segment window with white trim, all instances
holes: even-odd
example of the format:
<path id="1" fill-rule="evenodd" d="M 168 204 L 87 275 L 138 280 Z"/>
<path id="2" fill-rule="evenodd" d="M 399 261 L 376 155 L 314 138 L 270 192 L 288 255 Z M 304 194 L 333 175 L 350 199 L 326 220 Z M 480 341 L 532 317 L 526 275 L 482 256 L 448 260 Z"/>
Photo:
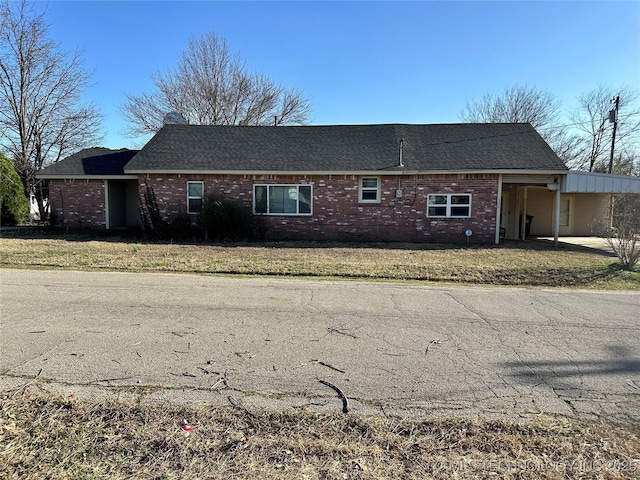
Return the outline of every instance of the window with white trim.
<path id="1" fill-rule="evenodd" d="M 433 218 L 467 218 L 471 216 L 471 194 L 429 194 L 427 202 L 427 216 Z"/>
<path id="2" fill-rule="evenodd" d="M 361 177 L 359 183 L 359 203 L 380 203 L 380 177 Z"/>
<path id="3" fill-rule="evenodd" d="M 188 181 L 187 184 L 187 213 L 201 213 L 203 208 L 204 188 L 204 183 L 199 181 Z"/>
<path id="4" fill-rule="evenodd" d="M 312 211 L 312 189 L 311 185 L 254 185 L 254 213 L 266 215 L 311 215 Z"/>

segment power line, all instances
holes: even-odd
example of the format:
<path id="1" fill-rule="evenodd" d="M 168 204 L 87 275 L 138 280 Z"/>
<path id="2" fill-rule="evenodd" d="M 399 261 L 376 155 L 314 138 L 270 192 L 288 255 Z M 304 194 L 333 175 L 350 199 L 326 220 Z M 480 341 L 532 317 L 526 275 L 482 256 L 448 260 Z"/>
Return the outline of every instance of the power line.
<path id="1" fill-rule="evenodd" d="M 582 125 L 590 124 L 593 122 L 591 121 L 585 121 L 583 122 L 578 122 L 570 124 L 557 125 L 559 126 L 557 127 L 568 127 Z M 619 115 L 618 119 L 625 119 L 634 116 L 640 116 L 640 112 L 634 112 L 636 113 L 632 113 L 623 115 Z M 607 115 L 602 115 L 602 119 L 606 121 L 607 119 Z"/>

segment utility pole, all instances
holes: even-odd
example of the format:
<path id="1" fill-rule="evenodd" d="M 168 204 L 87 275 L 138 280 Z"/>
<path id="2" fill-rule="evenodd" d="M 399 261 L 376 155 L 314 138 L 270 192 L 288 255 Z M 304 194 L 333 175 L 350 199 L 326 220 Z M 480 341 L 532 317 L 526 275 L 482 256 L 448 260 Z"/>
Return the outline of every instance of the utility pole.
<path id="1" fill-rule="evenodd" d="M 608 172 L 610 174 L 612 173 L 614 154 L 615 141 L 618 119 L 618 114 L 620 98 L 618 94 L 612 101 L 615 102 L 615 107 L 609 113 L 609 119 L 610 123 L 613 123 L 612 141 L 610 157 Z"/>

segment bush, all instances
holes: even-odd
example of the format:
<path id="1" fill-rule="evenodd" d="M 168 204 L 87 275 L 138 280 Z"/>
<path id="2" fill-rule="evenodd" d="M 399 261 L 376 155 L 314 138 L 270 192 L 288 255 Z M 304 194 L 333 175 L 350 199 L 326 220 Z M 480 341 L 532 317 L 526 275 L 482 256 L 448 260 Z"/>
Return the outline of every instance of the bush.
<path id="1" fill-rule="evenodd" d="M 142 224 L 145 231 L 153 233 L 156 237 L 167 240 L 189 240 L 198 235 L 203 234 L 209 240 L 244 240 L 261 238 L 261 230 L 258 223 L 253 217 L 250 210 L 235 202 L 211 196 L 205 197 L 199 224 L 201 232 L 192 223 L 190 215 L 183 213 L 176 214 L 167 221 L 162 216 L 153 188 L 147 185 L 144 195 L 144 202 L 140 207 Z"/>
<path id="2" fill-rule="evenodd" d="M 147 184 L 145 189 L 144 198 L 144 202 L 140 207 L 140 211 L 142 222 L 142 226 L 145 231 L 151 233 L 158 238 L 165 240 L 191 240 L 196 232 L 192 224 L 191 219 L 187 213 L 179 213 L 172 216 L 169 221 L 165 220 L 162 216 L 155 193 L 152 187 Z"/>
<path id="3" fill-rule="evenodd" d="M 141 227 L 147 232 L 151 232 L 160 238 L 167 238 L 169 235 L 169 225 L 167 221 L 162 218 L 156 196 L 153 189 L 154 188 L 145 183 L 144 202 L 140 204 Z"/>
<path id="4" fill-rule="evenodd" d="M 25 221 L 29 213 L 29 203 L 24 192 L 24 187 L 15 169 L 13 163 L 4 155 L 0 151 L 0 225 L 15 225 Z"/>
<path id="5" fill-rule="evenodd" d="M 212 240 L 239 240 L 254 239 L 258 237 L 258 231 L 257 224 L 249 209 L 233 201 L 221 199 L 214 196 L 207 196 L 204 201 L 203 211 L 201 215 L 201 222 L 202 228 L 207 239 Z"/>
<path id="6" fill-rule="evenodd" d="M 617 256 L 623 268 L 631 271 L 640 259 L 640 194 L 625 194 L 615 196 L 612 201 L 611 210 L 608 217 L 596 225 L 596 231 L 599 236 L 605 239 Z"/>
<path id="7" fill-rule="evenodd" d="M 196 233 L 193 225 L 192 225 L 190 216 L 186 213 L 181 213 L 173 216 L 168 225 L 168 234 L 171 240 L 191 240 Z"/>

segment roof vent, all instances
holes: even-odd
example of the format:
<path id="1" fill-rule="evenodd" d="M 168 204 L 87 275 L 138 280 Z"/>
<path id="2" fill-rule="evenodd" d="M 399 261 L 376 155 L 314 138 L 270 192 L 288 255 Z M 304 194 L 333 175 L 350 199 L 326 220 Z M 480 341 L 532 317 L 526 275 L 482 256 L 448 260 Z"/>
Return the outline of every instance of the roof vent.
<path id="1" fill-rule="evenodd" d="M 187 125 L 188 123 L 184 116 L 178 112 L 169 112 L 164 116 L 163 121 L 163 125 L 173 124 L 182 125 Z"/>

